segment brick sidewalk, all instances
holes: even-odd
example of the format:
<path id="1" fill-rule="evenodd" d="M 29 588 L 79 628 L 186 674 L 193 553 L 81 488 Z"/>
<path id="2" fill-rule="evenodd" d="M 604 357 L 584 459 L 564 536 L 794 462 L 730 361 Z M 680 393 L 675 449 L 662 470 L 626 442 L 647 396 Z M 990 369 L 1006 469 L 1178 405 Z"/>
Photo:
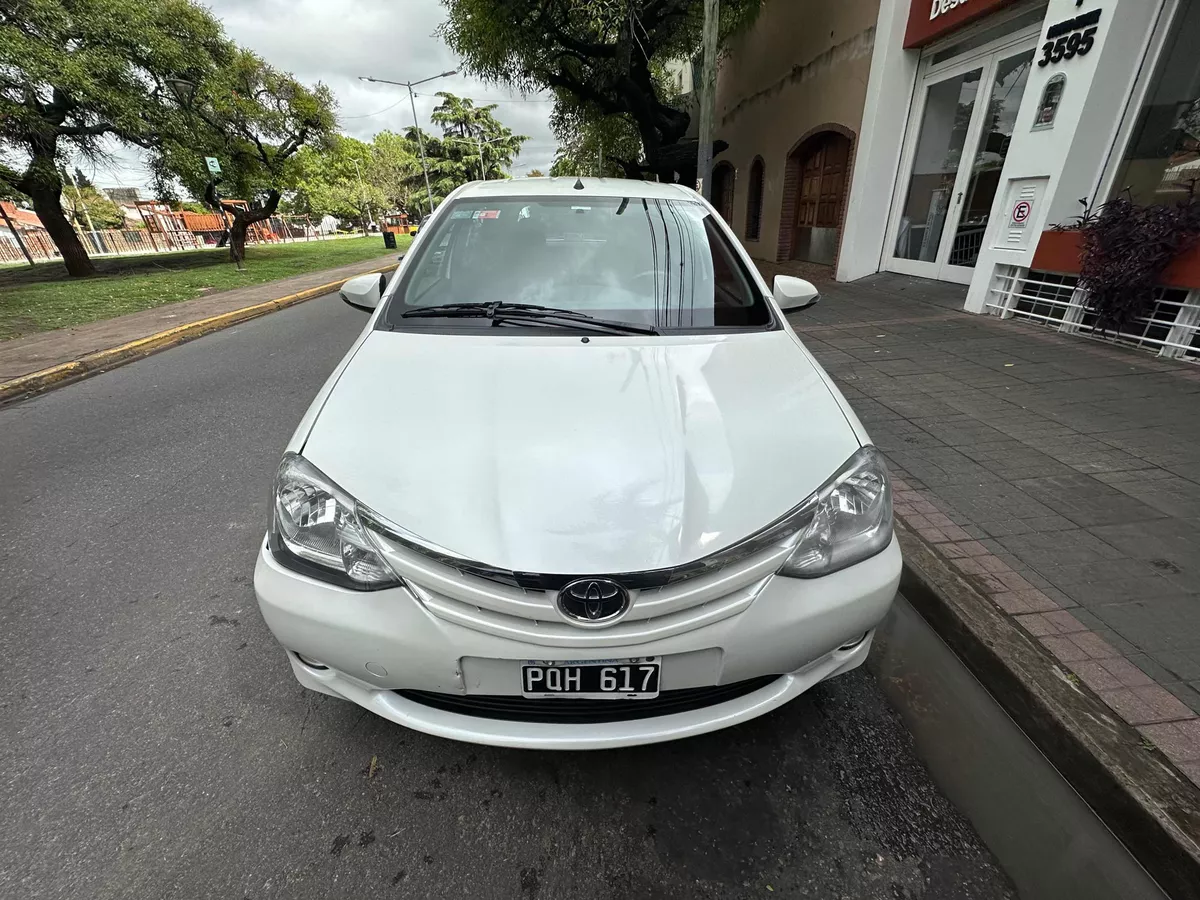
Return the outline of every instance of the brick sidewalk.
<path id="1" fill-rule="evenodd" d="M 791 319 L 806 344 L 830 372 L 891 464 L 896 480 L 896 513 L 1113 708 L 1200 785 L 1200 442 L 1200 368 L 1028 325 L 960 312 L 966 289 L 894 275 L 880 275 L 849 285 L 822 281 L 823 303 Z M 763 263 L 768 278 L 782 269 Z"/>
<path id="2" fill-rule="evenodd" d="M 146 337 L 171 328 L 282 297 L 395 263 L 395 253 L 374 259 L 270 282 L 207 295 L 84 325 L 35 334 L 0 342 L 0 382 L 16 378 L 93 353 Z"/>

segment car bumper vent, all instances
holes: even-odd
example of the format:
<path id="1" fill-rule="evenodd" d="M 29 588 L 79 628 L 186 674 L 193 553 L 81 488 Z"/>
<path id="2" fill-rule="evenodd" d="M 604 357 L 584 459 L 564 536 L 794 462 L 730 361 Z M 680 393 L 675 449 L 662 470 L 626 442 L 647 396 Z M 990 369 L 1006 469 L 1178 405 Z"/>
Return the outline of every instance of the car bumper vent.
<path id="1" fill-rule="evenodd" d="M 534 699 L 517 696 L 467 695 L 398 689 L 397 694 L 410 701 L 451 713 L 485 719 L 542 723 L 581 724 L 612 722 L 651 718 L 701 709 L 745 696 L 769 685 L 781 676 L 770 675 L 727 685 L 664 691 L 655 699 L 617 700 L 570 698 Z"/>

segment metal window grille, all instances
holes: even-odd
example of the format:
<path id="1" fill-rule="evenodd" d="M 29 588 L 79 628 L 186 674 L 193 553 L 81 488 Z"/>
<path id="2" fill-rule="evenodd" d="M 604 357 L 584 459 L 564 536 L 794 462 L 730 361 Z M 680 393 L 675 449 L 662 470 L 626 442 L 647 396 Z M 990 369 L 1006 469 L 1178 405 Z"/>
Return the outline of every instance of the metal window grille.
<path id="1" fill-rule="evenodd" d="M 1074 333 L 1155 351 L 1159 356 L 1200 362 L 1200 292 L 1160 286 L 1155 293 L 1155 305 L 1146 316 L 1140 317 L 1119 333 L 1100 333 L 1095 329 L 1096 314 L 1087 309 L 1085 292 L 1078 288 L 1078 276 L 1035 271 L 1015 266 L 997 266 L 989 287 L 986 308 L 989 313 L 1005 318 L 1019 318 L 1069 333 Z"/>

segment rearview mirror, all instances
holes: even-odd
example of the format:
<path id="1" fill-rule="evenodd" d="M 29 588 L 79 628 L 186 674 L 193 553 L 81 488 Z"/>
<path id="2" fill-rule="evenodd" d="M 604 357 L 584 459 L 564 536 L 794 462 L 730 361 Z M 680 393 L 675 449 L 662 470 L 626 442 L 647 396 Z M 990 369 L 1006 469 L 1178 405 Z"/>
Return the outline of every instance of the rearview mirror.
<path id="1" fill-rule="evenodd" d="M 386 282 L 382 273 L 358 276 L 350 279 L 343 284 L 340 290 L 340 296 L 348 304 L 358 309 L 371 312 L 379 305 Z"/>
<path id="2" fill-rule="evenodd" d="M 779 275 L 775 277 L 773 294 L 776 302 L 781 310 L 785 312 L 795 312 L 810 308 L 820 301 L 820 294 L 814 285 L 806 280 L 791 276 Z"/>

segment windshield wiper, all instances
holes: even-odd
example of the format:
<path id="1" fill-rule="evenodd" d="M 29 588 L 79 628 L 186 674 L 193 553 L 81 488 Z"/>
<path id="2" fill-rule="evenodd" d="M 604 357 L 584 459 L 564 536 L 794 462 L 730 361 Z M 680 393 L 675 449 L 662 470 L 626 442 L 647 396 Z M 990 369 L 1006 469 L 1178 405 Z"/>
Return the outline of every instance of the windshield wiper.
<path id="1" fill-rule="evenodd" d="M 455 303 L 409 310 L 402 314 L 402 318 L 437 317 L 489 318 L 493 325 L 509 322 L 535 322 L 549 326 L 570 327 L 613 333 L 657 335 L 658 331 L 653 327 L 624 322 L 600 319 L 581 312 L 532 304 L 498 302 L 486 303 Z"/>
<path id="2" fill-rule="evenodd" d="M 482 314 L 490 317 L 500 310 L 507 311 L 517 309 L 553 312 L 590 317 L 585 314 L 551 307 L 531 304 L 498 302 L 473 302 L 451 303 L 411 309 L 403 313 L 401 317 L 448 317 L 457 315 L 468 316 Z"/>

